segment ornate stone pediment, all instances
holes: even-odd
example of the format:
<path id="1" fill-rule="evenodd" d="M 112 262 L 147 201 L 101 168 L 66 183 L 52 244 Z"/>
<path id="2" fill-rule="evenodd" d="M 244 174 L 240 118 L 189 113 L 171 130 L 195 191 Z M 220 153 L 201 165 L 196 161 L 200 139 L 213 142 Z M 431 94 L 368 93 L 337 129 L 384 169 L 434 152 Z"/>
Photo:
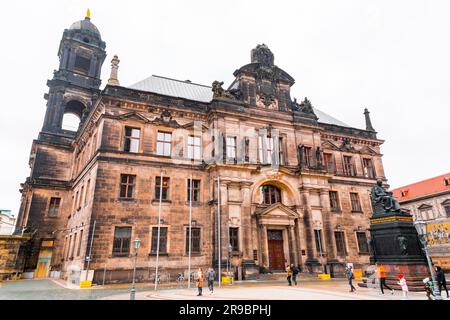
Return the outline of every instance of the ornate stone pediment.
<path id="1" fill-rule="evenodd" d="M 321 145 L 322 145 L 322 149 L 329 149 L 333 150 L 340 151 L 340 148 L 332 142 L 328 140 L 324 140 Z"/>
<path id="2" fill-rule="evenodd" d="M 140 121 L 147 123 L 151 122 L 150 121 L 149 119 L 140 113 L 138 112 L 133 112 L 135 111 L 120 115 L 118 118 L 120 120 L 134 119 Z"/>
<path id="3" fill-rule="evenodd" d="M 371 148 L 367 146 L 362 147 L 359 151 L 360 153 L 372 155 L 373 156 L 380 155 L 380 154 Z"/>
<path id="4" fill-rule="evenodd" d="M 298 213 L 291 209 L 281 203 L 277 203 L 269 207 L 263 209 L 255 213 L 258 218 L 262 218 L 267 219 L 267 218 L 282 219 L 292 220 L 293 219 L 301 217 Z"/>

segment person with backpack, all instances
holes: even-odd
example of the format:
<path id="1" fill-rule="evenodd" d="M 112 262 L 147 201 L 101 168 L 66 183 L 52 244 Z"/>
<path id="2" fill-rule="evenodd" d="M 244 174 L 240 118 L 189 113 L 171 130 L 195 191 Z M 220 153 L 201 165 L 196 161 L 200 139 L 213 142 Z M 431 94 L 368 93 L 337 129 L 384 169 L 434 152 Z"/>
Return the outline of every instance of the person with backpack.
<path id="1" fill-rule="evenodd" d="M 210 294 L 212 294 L 214 290 L 214 288 L 215 272 L 213 268 L 209 268 L 206 274 L 206 278 L 208 283 L 208 287 L 210 291 Z"/>
<path id="2" fill-rule="evenodd" d="M 300 271 L 298 267 L 293 264 L 291 264 L 292 276 L 292 280 L 297 287 L 297 275 L 298 275 Z"/>
<path id="3" fill-rule="evenodd" d="M 353 286 L 352 282 L 354 278 L 354 275 L 351 264 L 348 266 L 347 267 L 345 273 L 348 280 L 348 282 L 350 286 L 350 292 L 355 292 L 356 290 L 357 289 Z"/>

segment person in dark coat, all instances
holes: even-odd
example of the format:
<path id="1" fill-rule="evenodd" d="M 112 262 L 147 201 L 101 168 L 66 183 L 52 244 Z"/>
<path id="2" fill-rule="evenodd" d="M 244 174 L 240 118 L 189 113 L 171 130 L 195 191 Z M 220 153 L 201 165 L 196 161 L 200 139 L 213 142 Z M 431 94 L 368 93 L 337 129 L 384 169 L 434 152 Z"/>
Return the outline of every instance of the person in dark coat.
<path id="1" fill-rule="evenodd" d="M 444 288 L 446 292 L 447 296 L 447 298 L 449 298 L 449 294 L 448 290 L 446 286 L 446 280 L 444 272 L 440 266 L 436 266 L 435 271 L 436 269 L 436 279 L 438 283 L 440 293 L 442 290 L 442 288 Z"/>
<path id="2" fill-rule="evenodd" d="M 298 267 L 297 267 L 292 264 L 291 263 L 292 277 L 292 281 L 293 281 L 296 286 L 297 284 L 297 276 L 300 271 Z"/>

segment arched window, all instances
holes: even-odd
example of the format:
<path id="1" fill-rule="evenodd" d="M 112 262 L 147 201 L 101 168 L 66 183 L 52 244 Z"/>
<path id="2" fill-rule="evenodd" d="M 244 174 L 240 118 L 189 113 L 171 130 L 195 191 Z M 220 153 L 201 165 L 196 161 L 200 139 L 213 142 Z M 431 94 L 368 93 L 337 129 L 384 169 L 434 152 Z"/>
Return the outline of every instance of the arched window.
<path id="1" fill-rule="evenodd" d="M 264 185 L 260 187 L 260 194 L 261 204 L 270 205 L 281 202 L 281 193 L 280 189 L 275 186 L 271 185 Z"/>
<path id="2" fill-rule="evenodd" d="M 86 108 L 84 104 L 78 101 L 74 100 L 68 102 L 65 106 L 64 115 L 62 124 L 61 128 L 64 130 L 72 131 L 77 132 L 83 113 L 84 112 Z"/>
<path id="3" fill-rule="evenodd" d="M 79 119 L 78 115 L 71 113 L 65 113 L 63 119 L 62 128 L 63 130 L 74 131 L 74 132 L 78 131 L 78 127 L 80 122 L 80 117 Z"/>

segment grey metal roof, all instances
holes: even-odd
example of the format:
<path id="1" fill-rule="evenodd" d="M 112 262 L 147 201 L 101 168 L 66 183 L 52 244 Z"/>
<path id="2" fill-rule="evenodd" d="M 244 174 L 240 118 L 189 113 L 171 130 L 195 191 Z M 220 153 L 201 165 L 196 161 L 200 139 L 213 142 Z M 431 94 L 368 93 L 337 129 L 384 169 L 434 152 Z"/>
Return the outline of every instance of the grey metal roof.
<path id="1" fill-rule="evenodd" d="M 150 92 L 181 98 L 208 103 L 212 100 L 213 96 L 212 87 L 179 80 L 172 79 L 153 75 L 129 87 L 133 89 Z"/>
<path id="2" fill-rule="evenodd" d="M 177 80 L 154 75 L 128 87 L 131 89 L 156 93 L 169 96 L 188 99 L 190 100 L 203 102 L 207 103 L 212 101 L 213 97 L 212 87 L 198 84 L 187 81 Z M 350 126 L 339 120 L 316 108 L 313 109 L 319 119 L 318 121 L 322 123 L 330 124 L 347 127 L 351 127 Z"/>

